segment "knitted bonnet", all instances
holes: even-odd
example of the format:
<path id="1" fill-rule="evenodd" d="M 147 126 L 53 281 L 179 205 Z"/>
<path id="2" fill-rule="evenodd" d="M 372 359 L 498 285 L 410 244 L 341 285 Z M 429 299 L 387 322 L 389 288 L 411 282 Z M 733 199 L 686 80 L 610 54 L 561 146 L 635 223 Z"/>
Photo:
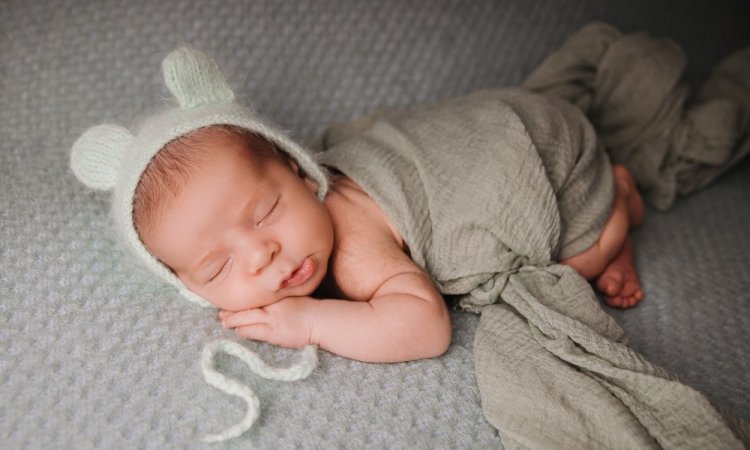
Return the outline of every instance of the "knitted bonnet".
<path id="1" fill-rule="evenodd" d="M 169 142 L 194 130 L 213 125 L 233 125 L 261 135 L 294 160 L 302 170 L 318 184 L 318 197 L 323 201 L 328 189 L 326 174 L 310 153 L 291 140 L 279 129 L 261 117 L 253 110 L 235 103 L 235 96 L 214 60 L 202 52 L 189 48 L 181 48 L 169 54 L 161 63 L 165 82 L 177 101 L 178 105 L 146 119 L 135 135 L 122 126 L 110 124 L 98 125 L 84 132 L 74 144 L 71 151 L 71 168 L 80 181 L 92 188 L 113 191 L 111 215 L 117 234 L 124 246 L 157 275 L 178 288 L 184 297 L 203 306 L 212 306 L 207 301 L 191 291 L 164 265 L 147 250 L 137 233 L 133 219 L 133 203 L 135 192 L 142 175 L 155 155 Z M 249 387 L 220 373 L 214 366 L 215 356 L 221 352 L 230 354 L 245 362 L 252 371 L 267 379 L 290 381 L 306 378 L 317 365 L 317 346 L 309 345 L 301 352 L 300 361 L 287 368 L 277 368 L 266 365 L 255 353 L 231 340 L 221 339 L 205 345 L 201 359 L 201 370 L 206 381 L 213 386 L 246 402 L 247 410 L 243 419 L 220 433 L 207 435 L 202 438 L 205 442 L 216 442 L 238 437 L 253 425 L 259 414 L 259 399 Z"/>
<path id="2" fill-rule="evenodd" d="M 175 275 L 149 252 L 137 234 L 133 220 L 132 211 L 134 195 L 140 179 L 152 159 L 166 144 L 180 136 L 200 128 L 215 125 L 234 125 L 263 136 L 295 160 L 302 170 L 318 184 L 318 195 L 321 200 L 326 196 L 328 185 L 325 173 L 310 153 L 291 140 L 278 128 L 261 117 L 252 109 L 238 104 L 232 91 L 214 60 L 200 51 L 190 48 L 180 48 L 167 55 L 161 64 L 165 82 L 179 105 L 147 118 L 135 135 L 122 126 L 111 124 L 98 125 L 85 131 L 73 145 L 71 153 L 71 168 L 80 181 L 92 188 L 113 191 L 111 215 L 117 234 L 124 246 L 157 275 L 178 288 L 183 296 L 203 306 L 211 306 L 206 300 L 187 289 Z"/>

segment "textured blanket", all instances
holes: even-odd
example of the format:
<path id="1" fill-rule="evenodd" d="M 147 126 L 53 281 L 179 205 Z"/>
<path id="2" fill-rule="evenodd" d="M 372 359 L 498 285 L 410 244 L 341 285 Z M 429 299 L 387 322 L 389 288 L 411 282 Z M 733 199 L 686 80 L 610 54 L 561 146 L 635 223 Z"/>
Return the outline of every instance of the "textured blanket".
<path id="1" fill-rule="evenodd" d="M 443 294 L 457 296 L 460 306 L 482 313 L 475 340 L 475 368 L 484 410 L 490 422 L 498 428 L 507 448 L 742 448 L 744 423 L 725 418 L 699 393 L 628 348 L 621 328 L 602 310 L 590 285 L 570 268 L 553 262 L 579 252 L 593 244 L 609 214 L 613 190 L 609 161 L 584 113 L 593 104 L 576 91 L 578 108 L 556 98 L 554 91 L 545 97 L 516 89 L 488 90 L 403 112 L 386 111 L 358 121 L 333 127 L 314 141 L 323 162 L 339 170 L 360 184 L 379 204 L 401 232 L 413 259 L 430 273 Z M 668 116 L 653 133 L 676 135 L 660 159 L 644 151 L 631 151 L 626 160 L 640 182 L 655 173 L 674 173 L 669 185 L 645 185 L 656 204 L 665 208 L 682 189 L 667 189 L 685 180 L 686 184 L 706 170 L 685 170 L 688 165 L 718 167 L 697 184 L 702 185 L 741 157 L 746 147 L 736 145 L 737 133 L 716 139 L 733 151 L 687 161 L 673 144 L 695 129 L 716 136 L 728 128 L 688 125 L 676 131 Z M 554 57 L 535 76 L 539 86 L 553 85 L 568 93 L 563 79 L 556 76 Z M 586 40 L 605 34 L 616 40 L 618 34 L 604 25 L 582 30 Z M 721 99 L 718 108 L 739 115 L 742 107 Z M 641 53 L 650 54 L 650 40 L 631 40 Z M 661 96 L 672 106 L 674 82 Z M 621 94 L 606 98 L 631 102 L 632 96 Z M 659 99 L 649 99 L 661 113 Z M 623 69 L 626 86 L 633 81 Z M 618 108 L 620 121 L 629 115 Z M 631 149 L 627 141 L 620 148 Z"/>

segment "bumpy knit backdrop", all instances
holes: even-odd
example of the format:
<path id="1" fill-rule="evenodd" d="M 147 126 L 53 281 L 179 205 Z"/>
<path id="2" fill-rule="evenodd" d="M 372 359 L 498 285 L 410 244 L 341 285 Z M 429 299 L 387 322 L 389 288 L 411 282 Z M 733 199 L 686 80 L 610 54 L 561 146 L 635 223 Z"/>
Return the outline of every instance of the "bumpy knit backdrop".
<path id="1" fill-rule="evenodd" d="M 203 384 L 197 363 L 203 344 L 216 337 L 229 337 L 210 312 L 187 303 L 123 254 L 108 233 L 108 199 L 81 186 L 68 170 L 68 151 L 75 138 L 89 126 L 107 121 L 129 125 L 168 96 L 157 70 L 163 55 L 182 44 L 191 44 L 214 55 L 237 92 L 302 141 L 326 125 L 385 106 L 397 106 L 517 82 L 569 33 L 595 18 L 629 31 L 640 29 L 674 37 L 687 51 L 692 63 L 688 78 L 698 81 L 726 52 L 750 44 L 750 3 L 743 0 L 500 1 L 184 1 L 50 1 L 0 0 L 0 448 L 162 448 L 199 446 L 198 435 L 221 430 L 243 416 L 243 404 Z M 750 219 L 750 165 L 747 161 L 710 188 L 678 203 L 669 213 L 650 211 L 634 240 L 647 298 L 636 310 L 615 314 L 638 350 L 707 393 L 718 404 L 750 420 Z M 449 448 L 498 446 L 501 440 L 482 415 L 472 369 L 472 342 L 476 316 L 454 311 L 455 339 L 448 354 L 438 359 L 393 365 L 363 364 L 323 353 L 320 366 L 308 380 L 288 384 L 257 379 L 228 357 L 219 365 L 257 390 L 264 412 L 252 431 L 225 446 L 230 448 L 351 447 Z M 291 362 L 295 353 L 248 341 L 248 345 L 275 364 Z"/>

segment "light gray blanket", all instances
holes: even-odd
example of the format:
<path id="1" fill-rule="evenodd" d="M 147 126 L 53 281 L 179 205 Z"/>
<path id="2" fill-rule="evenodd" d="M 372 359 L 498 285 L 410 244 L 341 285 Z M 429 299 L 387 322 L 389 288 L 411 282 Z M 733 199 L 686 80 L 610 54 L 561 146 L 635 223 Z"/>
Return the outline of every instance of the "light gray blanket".
<path id="1" fill-rule="evenodd" d="M 599 140 L 581 111 L 592 112 L 599 95 L 561 75 L 553 55 L 526 85 L 548 93 L 546 97 L 517 89 L 489 90 L 403 112 L 386 111 L 354 122 L 333 127 L 314 141 L 323 161 L 358 182 L 380 205 L 403 235 L 413 259 L 430 273 L 443 294 L 457 297 L 461 306 L 482 313 L 475 340 L 475 367 L 485 415 L 500 431 L 506 448 L 742 448 L 745 423 L 725 418 L 699 393 L 628 348 L 621 328 L 602 310 L 590 285 L 570 268 L 553 262 L 588 248 L 596 239 L 611 209 L 613 187 L 609 161 L 600 142 L 618 142 L 615 138 Z M 711 115 L 694 114 L 679 129 L 674 123 L 684 102 L 684 90 L 676 85 L 656 85 L 667 88 L 659 99 L 647 98 L 664 121 L 649 121 L 664 128 L 651 130 L 654 135 L 622 141 L 614 158 L 628 163 L 657 206 L 668 207 L 677 192 L 686 192 L 713 179 L 746 152 L 746 139 L 722 124 L 715 126 Z M 608 136 L 617 135 L 631 111 L 620 103 L 642 98 L 618 91 L 625 88 L 638 92 L 627 70 L 620 70 L 625 86 L 608 79 L 613 95 L 605 96 L 620 121 Z M 704 148 L 712 153 L 704 158 L 697 154 L 700 146 L 677 147 L 698 135 L 695 129 L 727 148 L 719 162 L 714 144 Z M 596 48 L 602 34 L 618 41 L 617 31 L 596 24 L 576 35 Z M 630 39 L 624 47 L 631 53 L 653 55 L 651 39 Z M 720 99 L 705 109 L 740 115 L 743 107 Z M 575 102 L 580 109 L 555 97 L 560 92 Z M 655 157 L 651 149 L 666 149 Z M 660 147 L 664 133 L 671 137 Z M 589 73 L 594 81 L 599 77 L 594 70 Z M 683 98 L 675 101 L 674 88 Z M 648 77 L 636 81 L 650 85 Z M 666 58 L 667 70 L 675 73 Z M 695 122 L 701 117 L 711 123 Z"/>
<path id="2" fill-rule="evenodd" d="M 282 2 L 275 0 L 200 2 L 189 0 L 101 0 L 2 0 L 0 18 L 0 449 L 207 449 L 198 437 L 221 429 L 243 417 L 243 403 L 204 384 L 199 365 L 202 346 L 216 338 L 239 338 L 216 322 L 215 313 L 187 303 L 125 255 L 110 237 L 107 197 L 90 192 L 69 172 L 69 147 L 90 125 L 107 121 L 129 125 L 168 94 L 159 77 L 159 62 L 172 49 L 187 43 L 215 56 L 235 91 L 300 141 L 308 139 L 327 125 L 388 106 L 401 107 L 489 87 L 516 85 L 571 33 L 592 19 L 607 18 L 626 30 L 645 30 L 675 38 L 689 54 L 688 80 L 699 80 L 727 52 L 750 44 L 750 2 L 744 0 L 679 2 L 640 0 L 479 0 Z M 750 157 L 728 175 L 662 213 L 649 208 L 644 223 L 633 234 L 635 254 L 647 297 L 636 309 L 609 311 L 623 328 L 633 348 L 707 394 L 712 401 L 750 420 L 750 234 Z M 260 398 L 262 412 L 256 428 L 217 449 L 318 449 L 322 448 L 473 449 L 501 448 L 499 433 L 484 418 L 474 377 L 473 342 L 480 315 L 452 310 L 454 341 L 444 357 L 399 364 L 372 365 L 321 352 L 319 368 L 302 383 L 271 382 L 259 379 L 231 357 L 218 360 L 224 372 L 249 384 Z M 293 363 L 296 352 L 245 340 L 241 342 L 275 366 Z"/>

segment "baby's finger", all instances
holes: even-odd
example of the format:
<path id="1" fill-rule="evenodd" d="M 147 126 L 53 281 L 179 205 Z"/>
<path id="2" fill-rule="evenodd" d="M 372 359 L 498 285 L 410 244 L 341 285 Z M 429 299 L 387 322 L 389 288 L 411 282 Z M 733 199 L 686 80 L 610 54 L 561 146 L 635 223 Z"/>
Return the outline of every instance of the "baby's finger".
<path id="1" fill-rule="evenodd" d="M 271 326 L 266 323 L 257 323 L 259 324 L 245 325 L 236 328 L 236 332 L 239 336 L 244 337 L 250 339 L 261 341 L 268 341 L 271 335 Z"/>
<path id="2" fill-rule="evenodd" d="M 259 308 L 257 309 L 253 309 L 236 312 L 229 315 L 224 319 L 222 324 L 226 328 L 234 328 L 246 325 L 251 325 L 265 322 L 268 314 L 265 310 Z"/>
<path id="3" fill-rule="evenodd" d="M 234 312 L 230 311 L 224 310 L 219 310 L 218 314 L 218 318 L 223 321 L 225 319 Z"/>

